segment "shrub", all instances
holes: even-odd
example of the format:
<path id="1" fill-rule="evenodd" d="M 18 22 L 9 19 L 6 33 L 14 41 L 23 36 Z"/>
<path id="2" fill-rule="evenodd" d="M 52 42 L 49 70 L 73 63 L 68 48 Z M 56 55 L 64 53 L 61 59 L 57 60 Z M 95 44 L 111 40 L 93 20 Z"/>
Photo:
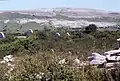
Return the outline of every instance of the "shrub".
<path id="1" fill-rule="evenodd" d="M 90 34 L 88 33 L 95 32 L 97 30 L 97 26 L 94 24 L 89 24 L 89 26 L 85 27 L 85 31 L 83 32 Z"/>
<path id="2" fill-rule="evenodd" d="M 62 65 L 58 64 L 58 59 L 56 55 L 57 54 L 51 54 L 45 53 L 47 54 L 38 54 L 33 55 L 29 56 L 31 55 L 26 55 L 22 56 L 17 59 L 18 61 L 16 63 L 15 69 L 12 71 L 11 72 L 8 77 L 9 81 L 82 81 L 80 80 L 85 81 L 103 81 L 104 79 L 104 78 L 100 70 L 91 66 L 84 67 L 80 68 L 74 68 L 69 65 L 65 65 L 65 64 Z"/>

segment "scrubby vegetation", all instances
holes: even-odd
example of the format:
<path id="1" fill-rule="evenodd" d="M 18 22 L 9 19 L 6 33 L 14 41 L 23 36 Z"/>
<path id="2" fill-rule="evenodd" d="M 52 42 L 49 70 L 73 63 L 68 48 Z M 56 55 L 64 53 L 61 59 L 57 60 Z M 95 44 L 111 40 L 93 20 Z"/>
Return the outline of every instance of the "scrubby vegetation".
<path id="1" fill-rule="evenodd" d="M 78 68 L 72 66 L 72 60 L 76 58 L 76 57 L 80 59 L 82 61 L 88 61 L 87 57 L 93 52 L 98 52 L 103 53 L 101 52 L 107 51 L 114 48 L 116 45 L 116 39 L 120 37 L 120 31 L 102 31 L 104 32 L 97 31 L 91 32 L 88 34 L 82 31 L 76 32 L 67 31 L 63 29 L 59 30 L 60 35 L 61 34 L 60 38 L 55 36 L 55 31 L 58 31 L 57 29 L 54 31 L 48 30 L 40 31 L 36 30 L 33 35 L 25 39 L 17 39 L 13 37 L 16 34 L 12 35 L 7 35 L 8 37 L 0 40 L 0 58 L 2 59 L 4 56 L 9 55 L 14 55 L 15 58 L 16 56 L 15 66 L 14 70 L 8 73 L 8 71 L 9 67 L 8 67 L 4 64 L 0 64 L 0 81 L 108 81 L 104 74 L 102 71 L 94 66 L 90 66 Z M 64 58 L 67 59 L 66 63 L 61 65 L 61 64 L 57 63 Z M 67 35 L 66 32 L 70 32 L 70 36 Z"/>

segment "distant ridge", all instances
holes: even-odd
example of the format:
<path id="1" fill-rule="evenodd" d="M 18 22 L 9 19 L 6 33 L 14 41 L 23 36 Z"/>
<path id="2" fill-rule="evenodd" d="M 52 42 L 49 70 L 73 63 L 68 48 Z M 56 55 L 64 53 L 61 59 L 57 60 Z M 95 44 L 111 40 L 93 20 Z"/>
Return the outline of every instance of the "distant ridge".
<path id="1" fill-rule="evenodd" d="M 109 11 L 98 9 L 84 8 L 79 8 L 65 7 L 58 7 L 54 8 L 42 8 L 32 9 L 18 10 L 0 10 L 0 12 L 29 12 L 27 11 L 32 12 L 36 12 L 46 10 L 50 11 L 51 9 L 51 11 L 54 10 L 59 10 L 57 9 L 61 10 L 65 9 L 66 10 L 70 10 L 68 9 L 75 10 L 80 10 L 93 11 L 106 12 L 111 13 L 109 12 L 114 13 L 120 13 L 120 12 Z"/>
<path id="2" fill-rule="evenodd" d="M 120 13 L 118 12 L 113 12 L 97 9 L 81 8 L 76 8 L 62 7 L 58 7 L 56 8 L 40 8 L 36 9 L 22 10 L 0 10 L 0 28 L 2 29 L 7 28 L 3 26 L 7 26 L 8 30 L 10 28 L 14 28 L 11 30 L 18 28 L 19 28 L 19 26 L 23 25 L 23 28 L 24 30 L 28 28 L 34 29 L 35 28 L 37 29 L 43 27 L 44 25 L 48 25 L 47 26 L 51 23 L 53 26 L 58 27 L 74 27 L 72 28 L 83 27 L 88 26 L 90 24 L 94 24 L 98 27 L 109 27 L 113 28 L 119 25 L 120 19 Z"/>

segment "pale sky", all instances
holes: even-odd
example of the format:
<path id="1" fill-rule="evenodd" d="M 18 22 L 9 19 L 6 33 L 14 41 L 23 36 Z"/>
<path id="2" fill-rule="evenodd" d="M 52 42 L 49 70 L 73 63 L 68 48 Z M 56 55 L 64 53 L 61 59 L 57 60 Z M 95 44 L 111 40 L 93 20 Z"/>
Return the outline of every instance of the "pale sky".
<path id="1" fill-rule="evenodd" d="M 27 10 L 31 9 L 46 8 L 50 8 L 63 7 L 67 7 L 82 8 L 88 8 L 99 9 L 109 11 L 119 11 L 120 13 L 120 0 L 7 0 L 3 1 L 5 0 L 0 0 L 0 10 Z"/>

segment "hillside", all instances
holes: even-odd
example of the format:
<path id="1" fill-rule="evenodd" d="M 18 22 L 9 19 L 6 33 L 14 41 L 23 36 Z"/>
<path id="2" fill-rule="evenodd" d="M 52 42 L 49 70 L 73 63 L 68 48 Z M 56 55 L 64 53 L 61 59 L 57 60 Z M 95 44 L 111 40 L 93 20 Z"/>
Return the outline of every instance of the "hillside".
<path id="1" fill-rule="evenodd" d="M 120 31 L 110 31 L 107 29 L 114 29 L 112 30 L 119 29 L 119 21 L 120 17 L 119 13 L 115 12 L 108 12 L 100 10 L 91 9 L 59 8 L 55 8 L 53 9 L 42 9 L 23 11 L 1 11 L 0 16 L 0 31 L 4 31 L 5 37 L 0 39 L 0 81 L 119 81 L 120 77 L 120 63 L 118 63 L 120 58 L 116 60 L 116 55 L 113 62 L 116 62 L 109 65 L 109 62 L 111 59 L 108 59 L 109 57 L 104 56 L 104 63 L 101 63 L 103 57 L 98 58 L 98 56 L 105 55 L 105 52 L 111 50 L 116 51 L 120 50 L 119 49 L 118 43 L 116 39 L 120 38 Z M 95 60 L 92 62 L 100 61 L 99 64 L 91 64 L 91 59 L 87 57 L 89 57 L 94 53 Z M 34 31 L 27 31 L 29 29 L 34 29 Z M 98 29 L 102 29 L 106 31 L 98 31 Z M 115 57 L 108 53 L 108 55 L 112 58 L 111 56 Z M 67 27 L 71 27 L 68 31 Z M 75 28 L 75 31 L 71 31 L 71 30 Z M 60 26 L 62 28 L 56 28 Z M 82 29 L 83 26 L 86 29 Z M 118 58 L 119 56 L 117 52 Z"/>
<path id="2" fill-rule="evenodd" d="M 22 11 L 24 10 L 18 11 L 0 11 L 0 22 L 0 29 L 3 29 L 5 25 L 6 26 L 9 29 L 11 29 L 11 26 L 7 23 L 15 24 L 13 23 L 19 24 L 13 27 L 17 27 L 15 28 L 19 29 L 19 25 L 24 25 L 23 28 L 24 29 L 25 24 L 33 22 L 37 24 L 37 26 L 36 29 L 40 29 L 40 27 L 47 24 L 51 24 L 56 27 L 62 27 L 60 26 L 69 27 L 82 27 L 86 26 L 90 24 L 95 24 L 99 27 L 103 27 L 114 26 L 119 25 L 120 17 L 120 13 L 114 12 L 109 12 L 101 10 L 91 9 L 75 8 L 50 8 L 52 9 L 40 8 L 42 9 L 30 10 L 26 10 Z M 36 25 L 34 25 L 31 27 L 29 28 L 34 28 Z M 5 24 L 3 25 L 1 25 L 1 24 Z"/>
<path id="3" fill-rule="evenodd" d="M 113 74 L 112 78 L 116 80 L 117 81 L 119 81 L 119 71 L 120 69 L 115 66 L 116 67 L 115 69 L 111 68 L 108 73 L 105 73 L 104 68 L 98 68 L 97 66 L 93 66 L 89 64 L 89 60 L 90 61 L 87 57 L 91 55 L 91 53 L 96 52 L 100 52 L 98 53 L 102 54 L 106 51 L 116 48 L 117 44 L 115 39 L 120 38 L 120 31 L 105 31 L 102 32 L 98 31 L 89 33 L 91 34 L 87 34 L 84 32 L 73 32 L 58 29 L 57 31 L 59 31 L 60 35 L 59 37 L 55 35 L 56 31 L 50 31 L 46 30 L 42 31 L 34 31 L 34 34 L 27 38 L 19 39 L 14 38 L 16 34 L 11 33 L 7 34 L 5 39 L 1 39 L 0 44 L 0 81 L 112 81 L 108 79 L 112 77 L 109 76 L 105 76 L 113 73 Z M 67 35 L 67 32 L 69 32 L 70 35 Z"/>

